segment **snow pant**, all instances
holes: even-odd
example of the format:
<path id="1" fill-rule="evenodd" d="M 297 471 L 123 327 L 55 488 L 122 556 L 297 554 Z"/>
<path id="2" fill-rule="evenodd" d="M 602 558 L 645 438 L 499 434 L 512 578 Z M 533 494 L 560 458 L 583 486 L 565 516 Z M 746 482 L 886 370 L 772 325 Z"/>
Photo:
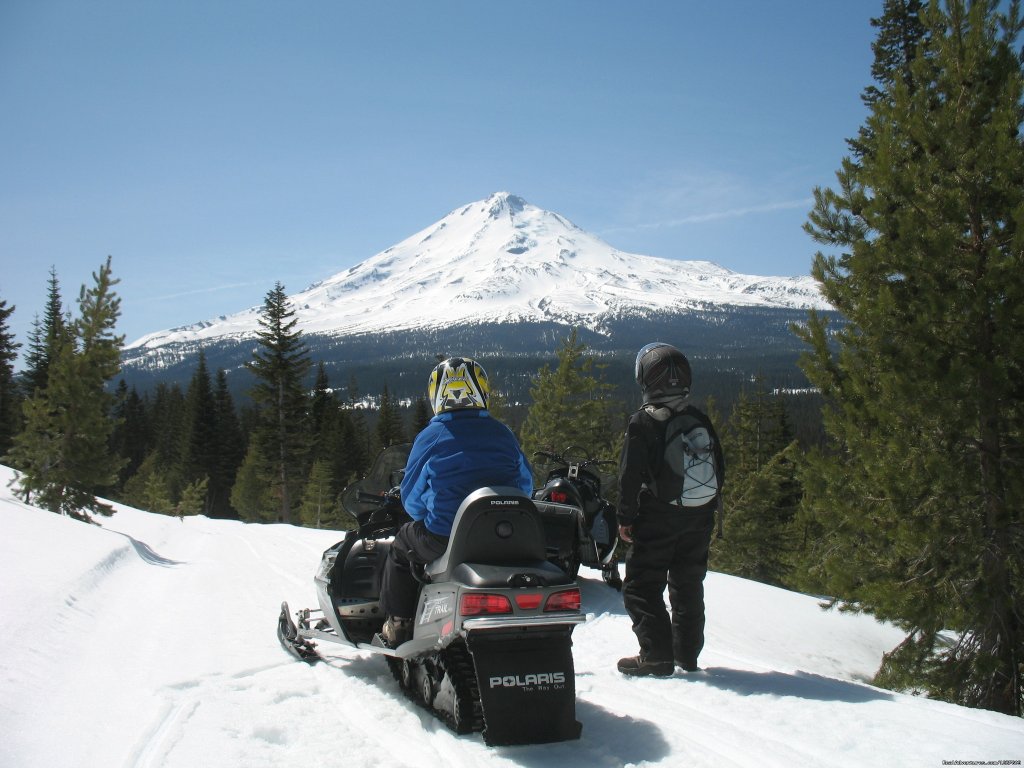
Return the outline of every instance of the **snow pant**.
<path id="1" fill-rule="evenodd" d="M 642 659 L 656 662 L 673 660 L 687 668 L 694 668 L 704 643 L 705 610 L 703 582 L 707 572 L 710 543 L 714 522 L 714 511 L 681 510 L 670 512 L 641 512 L 633 526 L 633 547 L 627 558 L 623 588 L 624 605 L 633 622 L 633 630 L 638 639 Z M 671 617 L 666 609 L 664 595 L 668 586 Z"/>
<path id="2" fill-rule="evenodd" d="M 390 548 L 382 577 L 380 603 L 381 612 L 386 616 L 412 618 L 417 606 L 420 584 L 411 569 L 415 566 L 421 567 L 439 558 L 447 548 L 449 538 L 429 531 L 421 521 L 414 521 L 405 524 L 399 529 Z"/>

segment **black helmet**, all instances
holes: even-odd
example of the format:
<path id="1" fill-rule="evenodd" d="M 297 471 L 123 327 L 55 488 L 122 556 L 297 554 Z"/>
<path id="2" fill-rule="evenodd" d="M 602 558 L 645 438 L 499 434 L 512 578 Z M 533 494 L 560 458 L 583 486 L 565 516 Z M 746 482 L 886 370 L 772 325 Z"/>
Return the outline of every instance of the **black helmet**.
<path id="1" fill-rule="evenodd" d="M 656 342 L 644 346 L 639 352 L 636 359 L 635 372 L 636 381 L 640 385 L 645 403 L 652 402 L 675 396 L 688 396 L 691 383 L 691 370 L 687 359 L 678 349 L 666 343 Z"/>

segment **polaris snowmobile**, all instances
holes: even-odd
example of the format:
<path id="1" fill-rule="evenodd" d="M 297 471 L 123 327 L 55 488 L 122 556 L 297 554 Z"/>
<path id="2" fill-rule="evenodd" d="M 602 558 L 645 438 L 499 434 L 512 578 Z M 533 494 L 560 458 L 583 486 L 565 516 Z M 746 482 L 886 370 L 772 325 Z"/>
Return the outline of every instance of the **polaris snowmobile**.
<path id="1" fill-rule="evenodd" d="M 549 467 L 544 486 L 533 491 L 533 498 L 544 520 L 549 559 L 575 578 L 581 565 L 601 570 L 603 580 L 615 589 L 621 589 L 622 584 L 615 558 L 618 541 L 618 530 L 614 505 L 602 497 L 602 482 L 598 468 L 602 465 L 615 465 L 612 461 L 576 457 L 583 452 L 570 446 L 562 455 L 543 451 L 534 454 L 535 465 Z"/>
<path id="2" fill-rule="evenodd" d="M 379 637 L 385 618 L 379 608 L 381 576 L 394 533 L 406 519 L 395 484 L 396 467 L 404 467 L 407 445 L 391 447 L 379 459 L 367 479 L 344 491 L 343 504 L 357 519 L 360 526 L 324 552 L 314 578 L 319 608 L 298 610 L 294 620 L 287 603 L 282 604 L 277 633 L 283 646 L 300 659 L 313 664 L 321 658 L 315 641 L 329 641 L 384 656 L 404 695 L 435 714 L 459 734 L 481 731 L 487 745 L 542 743 L 580 738 L 581 725 L 575 718 L 575 686 L 571 634 L 575 626 L 586 620 L 580 609 L 580 590 L 573 577 L 546 560 L 543 522 L 532 500 L 516 488 L 483 487 L 466 498 L 457 512 L 447 551 L 416 576 L 422 581 L 412 638 L 392 650 Z M 390 490 L 373 493 L 368 489 L 388 478 Z"/>

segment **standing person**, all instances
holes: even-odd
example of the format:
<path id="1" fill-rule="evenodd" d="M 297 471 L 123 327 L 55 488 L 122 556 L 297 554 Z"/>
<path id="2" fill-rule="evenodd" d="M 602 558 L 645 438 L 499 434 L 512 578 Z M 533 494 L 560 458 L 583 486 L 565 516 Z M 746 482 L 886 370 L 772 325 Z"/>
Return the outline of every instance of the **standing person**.
<path id="1" fill-rule="evenodd" d="M 518 488 L 528 495 L 532 490 L 532 471 L 513 433 L 487 411 L 489 384 L 484 368 L 472 359 L 453 357 L 438 364 L 428 377 L 427 394 L 435 415 L 414 440 L 401 485 L 401 501 L 411 520 L 399 529 L 391 546 L 382 580 L 380 607 L 387 617 L 380 636 L 393 649 L 413 636 L 413 619 L 418 597 L 419 585 L 411 570 L 412 564 L 421 565 L 437 560 L 446 550 L 456 512 L 467 495 L 484 486 L 509 486 Z"/>
<path id="2" fill-rule="evenodd" d="M 710 542 L 724 475 L 724 460 L 718 437 L 708 417 L 687 402 L 692 374 L 686 357 L 673 346 L 661 342 L 645 345 L 636 356 L 635 375 L 643 394 L 643 406 L 629 418 L 620 464 L 620 482 L 619 537 L 633 545 L 626 562 L 623 598 L 641 649 L 639 655 L 618 660 L 618 671 L 630 676 L 670 676 L 677 665 L 688 671 L 698 670 L 697 660 L 704 643 L 705 620 L 703 582 L 707 572 Z M 671 607 L 671 619 L 663 597 L 667 585 Z"/>

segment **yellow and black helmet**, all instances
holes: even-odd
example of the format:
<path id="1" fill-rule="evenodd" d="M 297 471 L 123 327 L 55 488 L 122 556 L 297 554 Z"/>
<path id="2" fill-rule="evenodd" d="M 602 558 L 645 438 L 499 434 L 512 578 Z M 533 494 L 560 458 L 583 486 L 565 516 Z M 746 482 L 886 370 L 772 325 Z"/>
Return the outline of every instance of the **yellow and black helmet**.
<path id="1" fill-rule="evenodd" d="M 482 366 L 471 358 L 452 357 L 438 364 L 430 374 L 427 387 L 427 394 L 435 414 L 453 410 L 469 408 L 486 409 L 489 395 L 489 383 L 487 375 Z"/>

